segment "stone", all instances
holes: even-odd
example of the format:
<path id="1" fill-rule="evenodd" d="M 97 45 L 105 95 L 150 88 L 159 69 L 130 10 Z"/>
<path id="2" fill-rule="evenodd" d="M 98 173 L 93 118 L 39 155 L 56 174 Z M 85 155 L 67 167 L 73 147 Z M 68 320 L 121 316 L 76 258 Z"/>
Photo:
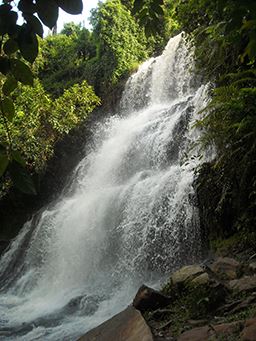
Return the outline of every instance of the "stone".
<path id="1" fill-rule="evenodd" d="M 203 273 L 193 279 L 191 282 L 192 285 L 195 286 L 205 285 L 210 283 L 210 278 L 208 274 L 207 273 Z"/>
<path id="2" fill-rule="evenodd" d="M 194 328 L 181 334 L 178 338 L 177 341 L 206 341 L 213 335 L 213 331 L 211 327 L 209 326 L 206 326 L 202 327 Z"/>
<path id="3" fill-rule="evenodd" d="M 245 327 L 240 335 L 240 339 L 243 341 L 255 341 L 256 339 L 256 318 L 252 318 L 254 319 L 250 319 L 245 322 Z"/>
<path id="4" fill-rule="evenodd" d="M 226 335 L 228 335 L 239 332 L 242 328 L 243 324 L 242 321 L 237 321 L 230 323 L 226 323 L 215 325 L 214 324 L 213 328 L 217 336 Z"/>
<path id="5" fill-rule="evenodd" d="M 85 334 L 84 336 L 80 337 L 78 341 L 153 341 L 153 337 L 151 332 L 145 321 L 139 311 L 138 311 L 133 307 L 131 306 L 126 309 L 120 313 L 116 315 L 109 320 Z"/>
<path id="6" fill-rule="evenodd" d="M 249 265 L 249 270 L 254 273 L 256 273 L 256 262 L 251 262 Z"/>
<path id="7" fill-rule="evenodd" d="M 201 266 L 197 265 L 188 265 L 190 266 L 185 266 L 183 267 L 179 270 L 172 274 L 171 279 L 172 284 L 175 285 L 180 286 L 178 285 L 183 285 L 193 280 L 200 275 L 202 275 L 204 272 L 203 268 Z"/>
<path id="8" fill-rule="evenodd" d="M 233 290 L 235 291 L 242 292 L 247 292 L 256 290 L 256 275 L 252 276 L 245 276 L 239 279 L 233 280 L 228 283 L 228 287 Z"/>
<path id="9" fill-rule="evenodd" d="M 238 277 L 241 270 L 241 264 L 232 258 L 225 257 L 223 258 L 221 257 L 216 260 L 213 263 L 210 267 L 211 271 L 218 277 L 221 279 L 226 280 L 226 279 L 233 280 L 237 278 Z"/>
<path id="10" fill-rule="evenodd" d="M 224 337 L 228 337 L 233 334 L 240 332 L 243 326 L 243 322 L 241 321 L 235 321 L 237 322 L 219 324 L 217 325 L 206 325 L 202 327 L 194 328 L 181 334 L 178 338 L 178 341 L 208 341 L 219 340 L 220 336 L 224 341 Z"/>
<path id="11" fill-rule="evenodd" d="M 256 317 L 246 320 L 245 324 L 245 328 L 246 327 L 256 324 Z"/>
<path id="12" fill-rule="evenodd" d="M 133 301 L 133 306 L 137 309 L 142 312 L 144 312 L 148 310 L 154 310 L 168 306 L 171 302 L 171 298 L 155 290 L 144 285 L 142 285 L 139 289 Z"/>

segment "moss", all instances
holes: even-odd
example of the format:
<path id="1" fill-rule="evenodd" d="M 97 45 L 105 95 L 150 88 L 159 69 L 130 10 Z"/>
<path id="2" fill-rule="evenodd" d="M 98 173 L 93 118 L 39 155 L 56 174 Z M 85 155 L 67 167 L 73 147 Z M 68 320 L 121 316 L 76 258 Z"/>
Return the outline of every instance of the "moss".
<path id="1" fill-rule="evenodd" d="M 225 239 L 224 238 L 212 239 L 210 242 L 210 248 L 216 255 L 223 256 L 227 256 L 231 257 L 236 255 L 236 258 L 246 258 L 250 257 L 246 257 L 250 252 L 254 253 L 256 246 L 256 233 L 243 230 L 236 233 L 230 237 Z"/>

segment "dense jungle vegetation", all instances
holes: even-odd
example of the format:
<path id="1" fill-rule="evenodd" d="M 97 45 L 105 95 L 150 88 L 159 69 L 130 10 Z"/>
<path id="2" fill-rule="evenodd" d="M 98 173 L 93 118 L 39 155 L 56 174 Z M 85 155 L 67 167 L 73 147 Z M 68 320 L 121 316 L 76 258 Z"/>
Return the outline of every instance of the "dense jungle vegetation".
<path id="1" fill-rule="evenodd" d="M 197 124 L 204 130 L 202 145 L 215 144 L 217 154 L 214 162 L 204 166 L 200 172 L 198 184 L 199 204 L 202 208 L 202 220 L 214 235 L 229 235 L 239 230 L 246 231 L 254 231 L 256 206 L 256 91 L 255 83 L 256 33 L 256 3 L 249 0 L 107 0 L 99 4 L 91 16 L 92 31 L 90 31 L 80 25 L 66 24 L 60 34 L 48 36 L 42 40 L 42 25 L 33 13 L 37 12 L 41 21 L 51 28 L 56 22 L 58 5 L 49 8 L 51 2 L 19 0 L 18 9 L 24 13 L 25 23 L 21 26 L 16 26 L 17 16 L 11 7 L 12 1 L 4 1 L 0 8 L 1 53 L 0 60 L 1 82 L 0 155 L 1 197 L 6 193 L 12 184 L 24 192 L 35 194 L 36 190 L 30 174 L 39 173 L 43 171 L 54 152 L 55 143 L 83 122 L 94 108 L 106 100 L 111 92 L 136 69 L 143 60 L 161 51 L 171 35 L 184 31 L 189 42 L 194 45 L 197 70 L 205 80 L 211 82 L 211 101 Z M 58 1 L 60 5 L 70 13 L 79 13 L 81 5 L 80 1 L 74 1 L 74 7 L 69 7 L 70 1 Z M 213 194 L 209 199 L 209 190 Z"/>

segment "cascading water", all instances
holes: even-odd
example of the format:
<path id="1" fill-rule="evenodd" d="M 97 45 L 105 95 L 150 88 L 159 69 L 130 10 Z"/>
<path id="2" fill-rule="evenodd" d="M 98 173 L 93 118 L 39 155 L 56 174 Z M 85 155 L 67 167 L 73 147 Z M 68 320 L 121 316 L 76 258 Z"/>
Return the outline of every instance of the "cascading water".
<path id="1" fill-rule="evenodd" d="M 2 258 L 0 264 L 0 283 L 1 287 L 0 302 L 0 340 L 73 340 L 127 306 L 142 283 L 155 284 L 178 265 L 190 262 L 200 257 L 201 248 L 198 218 L 193 189 L 194 169 L 201 163 L 200 158 L 191 147 L 198 138 L 196 129 L 190 129 L 198 111 L 204 107 L 207 100 L 206 87 L 197 85 L 192 73 L 193 61 L 180 35 L 170 40 L 162 56 L 146 61 L 128 81 L 120 105 L 120 115 L 111 118 L 98 126 L 94 135 L 94 146 L 77 167 L 71 185 L 59 199 L 57 203 L 51 204 L 24 226 L 20 234 Z"/>

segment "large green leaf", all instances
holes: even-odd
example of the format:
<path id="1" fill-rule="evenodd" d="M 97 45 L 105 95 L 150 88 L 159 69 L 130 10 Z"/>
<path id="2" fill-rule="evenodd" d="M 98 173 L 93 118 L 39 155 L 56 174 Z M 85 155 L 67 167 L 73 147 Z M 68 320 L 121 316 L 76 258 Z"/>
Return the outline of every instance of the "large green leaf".
<path id="1" fill-rule="evenodd" d="M 28 66 L 23 62 L 17 59 L 11 59 L 11 70 L 13 74 L 17 81 L 19 81 L 24 84 L 27 85 L 33 85 L 33 76 L 32 72 Z"/>
<path id="2" fill-rule="evenodd" d="M 38 42 L 36 34 L 32 32 L 31 31 L 28 25 L 29 24 L 24 24 L 20 30 L 18 37 L 18 40 L 19 48 L 23 58 L 32 63 L 36 58 L 38 54 Z"/>
<path id="3" fill-rule="evenodd" d="M 20 0 L 18 4 L 18 9 L 24 14 L 31 14 L 35 12 L 36 12 L 36 7 L 34 3 L 33 4 L 33 0 Z"/>
<path id="4" fill-rule="evenodd" d="M 12 181 L 13 181 L 14 186 L 22 192 L 28 194 L 36 195 L 37 194 L 33 180 L 31 176 L 25 168 L 15 161 L 13 161 L 10 165 L 9 169 Z"/>
<path id="5" fill-rule="evenodd" d="M 13 7 L 8 4 L 2 4 L 0 7 L 0 34 L 3 35 L 7 33 L 9 29 L 10 25 L 12 25 L 14 22 L 14 12 L 11 11 L 12 8 Z M 17 16 L 17 13 L 16 14 Z"/>
<path id="6" fill-rule="evenodd" d="M 12 39 L 8 39 L 5 43 L 3 47 L 4 52 L 8 55 L 10 55 L 18 51 L 19 47 L 16 41 L 17 40 Z"/>
<path id="7" fill-rule="evenodd" d="M 7 4 L 2 4 L 0 7 L 0 16 L 4 15 L 2 16 L 5 16 L 10 10 L 11 12 L 12 6 L 8 4 Z"/>
<path id="8" fill-rule="evenodd" d="M 9 121 L 13 121 L 12 120 L 15 114 L 15 108 L 12 99 L 8 97 L 5 97 L 1 102 L 1 109 L 2 113 L 6 116 Z"/>
<path id="9" fill-rule="evenodd" d="M 30 29 L 35 33 L 41 37 L 43 37 L 43 33 L 44 33 L 43 27 L 41 23 L 37 17 L 33 15 L 29 14 L 23 14 L 24 18 L 27 22 L 29 26 Z"/>
<path id="10" fill-rule="evenodd" d="M 8 166 L 9 162 L 9 160 L 6 154 L 1 152 L 0 153 L 0 177 L 4 174 Z"/>
<path id="11" fill-rule="evenodd" d="M 40 19 L 45 25 L 51 29 L 55 26 L 58 18 L 58 5 L 56 1 L 54 0 L 36 0 L 37 12 Z"/>
<path id="12" fill-rule="evenodd" d="M 5 75 L 10 71 L 10 65 L 9 60 L 8 58 L 4 56 L 0 56 L 0 72 Z"/>
<path id="13" fill-rule="evenodd" d="M 5 95 L 7 96 L 11 94 L 11 92 L 15 90 L 17 86 L 17 81 L 13 76 L 9 75 L 4 84 L 2 89 L 4 94 Z"/>
<path id="14" fill-rule="evenodd" d="M 83 4 L 82 0 L 58 0 L 58 5 L 66 12 L 72 14 L 79 14 L 82 12 L 83 8 Z"/>

